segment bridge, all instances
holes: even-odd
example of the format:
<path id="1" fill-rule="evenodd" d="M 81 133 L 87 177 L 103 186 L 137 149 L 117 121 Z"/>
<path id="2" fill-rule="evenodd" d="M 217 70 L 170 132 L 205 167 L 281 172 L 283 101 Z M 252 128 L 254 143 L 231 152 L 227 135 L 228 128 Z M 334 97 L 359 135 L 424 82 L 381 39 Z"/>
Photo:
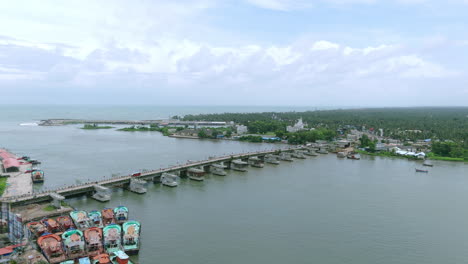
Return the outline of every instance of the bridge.
<path id="1" fill-rule="evenodd" d="M 212 165 L 223 163 L 228 168 L 236 165 L 235 160 L 247 160 L 252 157 L 257 157 L 263 160 L 266 155 L 271 154 L 278 154 L 292 152 L 304 149 L 300 147 L 289 148 L 243 153 L 211 158 L 202 161 L 190 162 L 185 164 L 143 172 L 139 175 L 127 175 L 109 178 L 105 178 L 100 180 L 87 182 L 82 184 L 75 185 L 29 194 L 17 196 L 3 197 L 0 202 L 11 204 L 13 206 L 52 201 L 56 202 L 57 197 L 63 199 L 76 196 L 85 195 L 91 195 L 102 190 L 117 186 L 129 186 L 137 178 L 138 182 L 145 181 L 152 181 L 157 182 L 163 173 L 168 173 L 177 174 L 183 177 L 187 175 L 187 171 L 191 168 L 202 168 L 207 172 Z M 103 198 L 102 201 L 107 201 L 111 198 Z"/>

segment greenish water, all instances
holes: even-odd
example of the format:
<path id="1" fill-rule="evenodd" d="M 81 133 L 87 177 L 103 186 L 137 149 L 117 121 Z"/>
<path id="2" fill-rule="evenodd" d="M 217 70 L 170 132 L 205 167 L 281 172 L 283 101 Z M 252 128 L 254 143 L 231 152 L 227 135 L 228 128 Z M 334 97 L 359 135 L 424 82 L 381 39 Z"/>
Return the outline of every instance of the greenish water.
<path id="1" fill-rule="evenodd" d="M 136 260 L 140 263 L 297 263 L 464 263 L 468 261 L 468 206 L 468 167 L 466 163 L 434 161 L 429 173 L 415 173 L 415 168 L 421 165 L 415 161 L 380 157 L 364 157 L 358 161 L 337 158 L 331 154 L 275 165 L 266 165 L 264 169 L 250 168 L 248 173 L 229 172 L 227 176 L 208 176 L 204 182 L 184 181 L 175 189 L 149 183 L 147 195 L 140 195 L 117 189 L 110 203 L 100 203 L 89 198 L 74 199 L 70 201 L 77 208 L 88 210 L 121 205 L 129 206 L 131 218 L 142 222 L 142 248 Z M 84 108 L 68 115 L 66 108 L 51 109 L 42 113 L 26 114 L 10 109 L 9 116 L 0 116 L 0 144 L 17 153 L 27 154 L 43 162 L 42 167 L 46 174 L 46 181 L 42 188 L 64 185 L 115 173 L 128 173 L 143 168 L 151 169 L 192 160 L 204 159 L 211 155 L 277 147 L 277 145 L 221 141 L 164 138 L 159 132 L 141 132 L 129 133 L 110 130 L 81 130 L 80 126 L 48 127 L 22 126 L 17 124 L 39 119 L 38 115 L 81 118 L 91 117 L 90 109 Z M 157 112 L 150 114 L 144 111 L 124 112 L 104 108 L 98 115 L 109 113 L 116 118 L 145 119 L 149 117 L 134 117 L 139 113 L 143 116 L 157 116 Z M 173 110 L 160 111 L 160 118 Z"/>

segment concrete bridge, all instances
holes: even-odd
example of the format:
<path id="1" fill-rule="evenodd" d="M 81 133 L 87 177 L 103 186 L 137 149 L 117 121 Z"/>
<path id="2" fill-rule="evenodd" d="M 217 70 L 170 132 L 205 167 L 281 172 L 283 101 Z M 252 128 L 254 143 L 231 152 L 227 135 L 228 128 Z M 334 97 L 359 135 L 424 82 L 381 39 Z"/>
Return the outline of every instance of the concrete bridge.
<path id="1" fill-rule="evenodd" d="M 3 197 L 0 202 L 9 203 L 13 206 L 52 201 L 56 202 L 57 197 L 67 198 L 76 196 L 87 195 L 94 195 L 98 192 L 108 190 L 108 188 L 118 186 L 130 186 L 133 182 L 140 183 L 143 181 L 149 181 L 158 182 L 163 173 L 168 173 L 177 174 L 182 177 L 187 176 L 188 169 L 193 168 L 201 168 L 208 172 L 211 166 L 222 163 L 227 168 L 231 168 L 235 169 L 236 164 L 235 160 L 239 160 L 248 161 L 249 158 L 256 157 L 262 161 L 267 154 L 278 154 L 286 152 L 293 152 L 304 148 L 284 148 L 286 149 L 269 150 L 236 154 L 225 156 L 211 158 L 207 160 L 198 161 L 166 168 L 142 172 L 139 176 L 132 175 L 128 175 L 103 179 L 89 182 L 77 185 L 74 185 L 36 193 L 17 196 Z M 111 198 L 102 198 L 102 201 L 106 201 Z M 138 193 L 145 193 L 140 190 Z"/>

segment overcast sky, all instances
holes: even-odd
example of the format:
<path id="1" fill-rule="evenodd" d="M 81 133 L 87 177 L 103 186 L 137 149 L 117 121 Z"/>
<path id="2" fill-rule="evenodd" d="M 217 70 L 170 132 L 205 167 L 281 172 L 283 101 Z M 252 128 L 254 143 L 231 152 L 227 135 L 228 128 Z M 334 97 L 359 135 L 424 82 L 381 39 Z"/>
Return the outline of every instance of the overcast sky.
<path id="1" fill-rule="evenodd" d="M 26 1 L 17 0 L 0 2 L 0 103 L 77 103 L 200 105 L 299 105 L 322 106 L 380 106 L 457 105 L 468 106 L 468 0 L 204 0 L 61 1 L 57 0 Z"/>

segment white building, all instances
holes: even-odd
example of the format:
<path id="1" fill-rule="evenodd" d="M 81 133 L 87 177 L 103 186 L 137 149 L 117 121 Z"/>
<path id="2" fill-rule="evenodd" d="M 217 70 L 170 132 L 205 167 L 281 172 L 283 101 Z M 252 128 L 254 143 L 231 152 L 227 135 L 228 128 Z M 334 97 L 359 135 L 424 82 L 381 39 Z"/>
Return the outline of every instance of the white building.
<path id="1" fill-rule="evenodd" d="M 304 124 L 302 120 L 302 118 L 300 118 L 294 126 L 287 126 L 287 131 L 292 133 L 295 132 L 302 130 L 304 130 Z"/>
<path id="2" fill-rule="evenodd" d="M 237 124 L 236 129 L 237 134 L 244 134 L 248 132 L 248 130 L 247 126 L 243 125 L 238 125 Z"/>

